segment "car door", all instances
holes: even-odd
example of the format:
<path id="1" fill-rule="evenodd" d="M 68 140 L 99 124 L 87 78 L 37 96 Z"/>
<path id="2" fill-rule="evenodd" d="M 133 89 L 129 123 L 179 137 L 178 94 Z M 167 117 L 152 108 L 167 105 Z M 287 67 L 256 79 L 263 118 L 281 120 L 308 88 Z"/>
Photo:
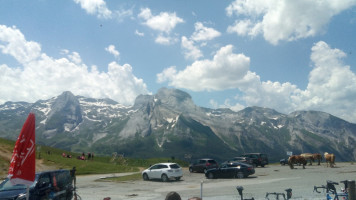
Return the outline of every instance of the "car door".
<path id="1" fill-rule="evenodd" d="M 205 162 L 205 160 L 197 160 L 193 165 L 193 171 L 195 171 L 200 172 L 204 170 Z"/>
<path id="2" fill-rule="evenodd" d="M 160 178 L 160 174 L 161 170 L 160 165 L 155 165 L 151 167 L 149 173 L 149 177 L 153 179 L 157 179 Z"/>
<path id="3" fill-rule="evenodd" d="M 225 164 L 221 166 L 220 166 L 219 170 L 219 174 L 220 178 L 228 178 L 232 177 L 231 173 L 232 169 L 230 165 L 229 164 Z"/>
<path id="4" fill-rule="evenodd" d="M 199 162 L 197 166 L 197 171 L 203 172 L 206 166 L 206 162 L 208 161 L 205 160 L 199 160 Z"/>

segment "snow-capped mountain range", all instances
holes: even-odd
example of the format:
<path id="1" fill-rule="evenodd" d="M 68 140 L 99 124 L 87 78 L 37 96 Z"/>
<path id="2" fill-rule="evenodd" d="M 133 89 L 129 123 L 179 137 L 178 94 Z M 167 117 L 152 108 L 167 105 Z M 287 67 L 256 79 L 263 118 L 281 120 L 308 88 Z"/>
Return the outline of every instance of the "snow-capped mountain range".
<path id="1" fill-rule="evenodd" d="M 183 159 L 190 158 L 210 157 L 221 161 L 250 152 L 266 152 L 273 163 L 286 156 L 286 152 L 291 151 L 295 154 L 308 152 L 313 153 L 335 153 L 337 160 L 348 161 L 356 159 L 356 125 L 348 122 L 324 112 L 310 111 L 299 111 L 288 114 L 282 114 L 272 109 L 257 107 L 249 107 L 237 112 L 227 109 L 212 109 L 196 106 L 188 93 L 174 89 L 161 88 L 155 95 L 141 95 L 137 97 L 134 106 L 124 106 L 110 99 L 96 99 L 73 95 L 71 92 L 65 92 L 58 96 L 47 100 L 40 100 L 34 103 L 18 102 L 7 102 L 0 106 L 0 137 L 11 139 L 16 139 L 29 112 L 34 112 L 36 117 L 36 145 L 46 145 L 78 152 L 93 152 L 97 154 L 110 155 L 115 152 L 133 157 L 174 157 Z"/>

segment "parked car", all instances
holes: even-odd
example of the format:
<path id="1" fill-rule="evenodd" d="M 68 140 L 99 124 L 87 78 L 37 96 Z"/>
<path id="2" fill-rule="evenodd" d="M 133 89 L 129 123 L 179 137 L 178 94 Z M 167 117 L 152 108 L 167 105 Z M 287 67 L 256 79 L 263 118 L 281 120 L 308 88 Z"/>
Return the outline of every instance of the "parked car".
<path id="1" fill-rule="evenodd" d="M 252 165 L 253 165 L 253 159 L 252 159 L 248 157 L 235 157 L 230 160 L 225 162 L 239 162 L 246 163 Z"/>
<path id="2" fill-rule="evenodd" d="M 220 168 L 210 169 L 205 172 L 205 176 L 209 179 L 218 178 L 245 178 L 255 173 L 255 170 L 253 166 L 245 163 L 233 162 L 229 163 L 225 163 L 223 164 L 219 167 Z"/>
<path id="3" fill-rule="evenodd" d="M 288 159 L 281 159 L 280 162 L 281 165 L 285 165 L 288 164 Z"/>
<path id="4" fill-rule="evenodd" d="M 248 157 L 252 159 L 252 163 L 254 167 L 258 167 L 259 166 L 264 167 L 264 166 L 269 164 L 268 158 L 267 154 L 259 153 L 247 153 L 240 156 L 243 157 Z"/>
<path id="5" fill-rule="evenodd" d="M 143 171 L 142 174 L 143 180 L 160 179 L 164 182 L 166 182 L 170 180 L 171 179 L 180 180 L 183 175 L 183 172 L 181 167 L 176 163 L 158 163 L 154 165 Z"/>
<path id="6" fill-rule="evenodd" d="M 218 168 L 218 164 L 214 159 L 206 158 L 204 159 L 199 159 L 194 162 L 195 163 L 190 164 L 189 169 L 190 172 L 203 172 L 205 173 L 208 169 L 217 168 Z"/>
<path id="7" fill-rule="evenodd" d="M 57 197 L 54 199 L 60 199 L 71 200 L 73 197 L 73 192 L 72 177 L 69 170 L 56 170 L 50 171 L 40 172 L 36 173 L 34 182 L 29 188 L 29 200 L 48 199 L 53 199 L 53 197 Z M 0 184 L 0 199 L 8 199 L 25 200 L 27 195 L 26 191 L 27 187 L 26 185 L 20 184 L 13 185 L 8 177 Z"/>

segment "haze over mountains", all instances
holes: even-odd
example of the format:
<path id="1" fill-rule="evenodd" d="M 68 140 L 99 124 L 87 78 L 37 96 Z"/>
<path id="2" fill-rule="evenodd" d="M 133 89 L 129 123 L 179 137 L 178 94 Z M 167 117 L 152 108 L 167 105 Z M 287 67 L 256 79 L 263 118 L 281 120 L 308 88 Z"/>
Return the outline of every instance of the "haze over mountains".
<path id="1" fill-rule="evenodd" d="M 96 99 L 76 96 L 70 92 L 65 92 L 58 96 L 47 100 L 40 100 L 34 103 L 18 102 L 7 102 L 0 106 L 0 137 L 11 139 L 16 139 L 29 112 L 34 112 L 36 116 L 36 145 L 47 145 L 63 149 L 79 152 L 94 152 L 98 154 L 110 155 L 114 152 L 132 157 L 172 157 L 184 159 L 191 158 L 210 157 L 222 161 L 243 153 L 256 152 L 263 152 L 268 154 L 271 161 L 276 162 L 281 158 L 286 158 L 286 151 L 291 151 L 296 155 L 304 152 L 317 153 L 335 153 L 337 161 L 350 161 L 356 159 L 356 125 L 326 113 L 314 111 L 299 111 L 288 114 L 282 114 L 272 109 L 257 107 L 248 107 L 238 112 L 227 109 L 212 109 L 196 106 L 189 94 L 180 90 L 163 88 L 153 95 L 141 95 L 137 97 L 133 106 L 128 107 L 109 99 Z"/>

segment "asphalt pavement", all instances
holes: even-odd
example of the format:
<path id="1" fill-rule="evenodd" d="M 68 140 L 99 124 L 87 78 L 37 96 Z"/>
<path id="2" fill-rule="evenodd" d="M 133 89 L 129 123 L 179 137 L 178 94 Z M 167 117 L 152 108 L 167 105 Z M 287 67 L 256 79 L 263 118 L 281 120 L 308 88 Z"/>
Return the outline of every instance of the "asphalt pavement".
<path id="1" fill-rule="evenodd" d="M 327 180 L 332 180 L 338 182 L 345 180 L 356 180 L 356 164 L 350 163 L 336 163 L 336 168 L 328 168 L 324 162 L 319 166 L 314 164 L 311 166 L 307 165 L 305 170 L 300 166 L 296 166 L 295 169 L 291 169 L 287 166 L 273 165 L 268 165 L 263 168 L 259 167 L 255 169 L 256 173 L 244 179 L 206 179 L 203 173 L 191 173 L 185 168 L 182 179 L 178 181 L 163 182 L 159 181 L 145 181 L 141 180 L 120 182 L 114 182 L 106 181 L 104 177 L 121 176 L 130 174 L 132 173 L 98 175 L 78 176 L 77 181 L 78 194 L 85 200 L 101 200 L 108 196 L 113 200 L 133 199 L 134 200 L 155 200 L 159 199 L 164 200 L 167 193 L 171 191 L 177 191 L 184 200 L 194 196 L 198 197 L 202 194 L 204 200 L 232 200 L 241 199 L 235 186 L 244 186 L 243 194 L 245 198 L 265 199 L 266 192 L 275 192 L 282 193 L 286 189 L 290 187 L 293 191 L 292 199 L 301 199 L 305 200 L 312 199 L 325 199 L 325 192 L 319 193 L 313 192 L 314 186 L 325 185 Z M 344 185 L 340 184 L 337 188 L 339 190 Z"/>

